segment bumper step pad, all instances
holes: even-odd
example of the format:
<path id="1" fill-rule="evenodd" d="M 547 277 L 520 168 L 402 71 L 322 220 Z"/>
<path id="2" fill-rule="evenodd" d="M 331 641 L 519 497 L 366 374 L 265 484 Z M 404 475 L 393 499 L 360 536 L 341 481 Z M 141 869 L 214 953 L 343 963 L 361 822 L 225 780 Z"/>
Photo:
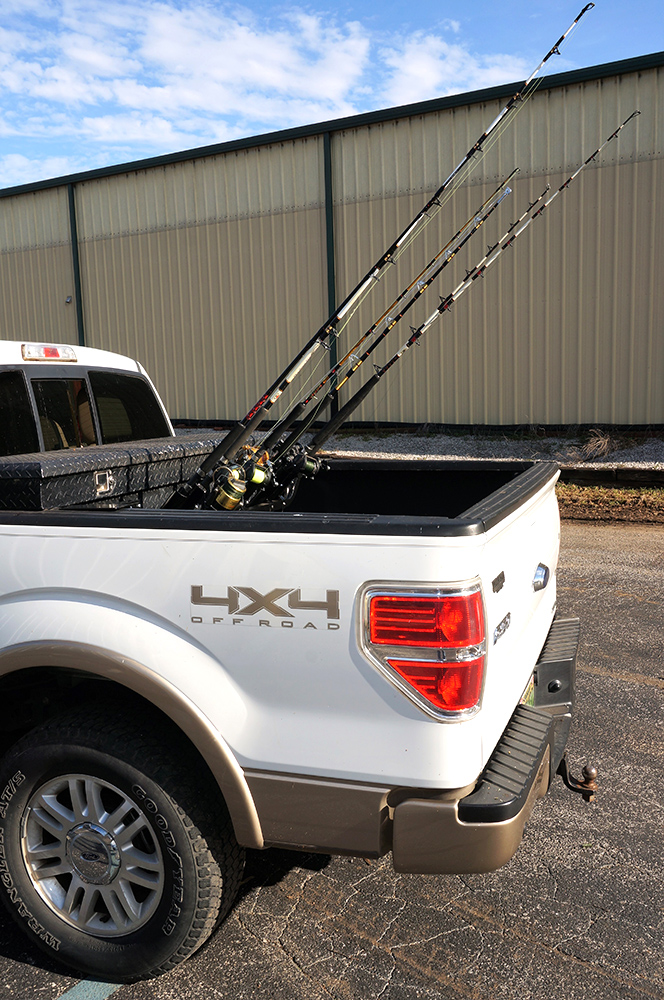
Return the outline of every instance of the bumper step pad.
<path id="1" fill-rule="evenodd" d="M 553 738 L 554 728 L 552 716 L 547 712 L 525 705 L 519 704 L 488 762 L 474 791 L 458 802 L 458 813 L 460 821 L 470 823 L 493 823 L 512 819 L 524 807 L 533 784 L 537 778 L 547 747 L 553 751 Z"/>

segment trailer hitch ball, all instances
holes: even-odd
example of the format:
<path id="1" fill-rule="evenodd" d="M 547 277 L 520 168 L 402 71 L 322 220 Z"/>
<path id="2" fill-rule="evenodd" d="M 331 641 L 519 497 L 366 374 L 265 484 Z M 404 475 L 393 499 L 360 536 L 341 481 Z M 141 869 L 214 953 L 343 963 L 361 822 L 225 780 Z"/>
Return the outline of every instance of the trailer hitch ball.
<path id="1" fill-rule="evenodd" d="M 581 794 L 585 802 L 590 802 L 594 801 L 597 786 L 598 770 L 594 765 L 586 764 L 582 770 L 582 778 L 580 779 L 571 775 L 568 764 L 566 755 L 563 755 L 557 770 L 567 788 L 574 792 Z"/>

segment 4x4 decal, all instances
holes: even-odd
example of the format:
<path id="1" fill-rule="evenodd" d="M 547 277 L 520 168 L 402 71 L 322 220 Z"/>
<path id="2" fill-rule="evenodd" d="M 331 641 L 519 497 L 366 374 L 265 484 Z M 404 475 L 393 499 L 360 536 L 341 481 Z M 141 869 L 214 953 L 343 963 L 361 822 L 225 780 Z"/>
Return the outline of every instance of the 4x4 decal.
<path id="1" fill-rule="evenodd" d="M 254 588 L 245 586 L 227 586 L 225 594 L 204 593 L 204 587 L 200 585 L 191 585 L 191 605 L 196 608 L 216 609 L 220 612 L 226 611 L 227 615 L 217 615 L 211 618 L 198 614 L 191 617 L 193 623 L 229 624 L 238 625 L 245 623 L 266 627 L 272 626 L 310 628 L 316 629 L 326 625 L 317 617 L 318 625 L 311 621 L 301 622 L 302 616 L 292 612 L 325 612 L 328 631 L 339 629 L 338 622 L 340 615 L 338 590 L 325 590 L 325 600 L 303 599 L 301 588 L 274 588 L 263 594 Z M 247 622 L 261 613 L 271 616 Z"/>

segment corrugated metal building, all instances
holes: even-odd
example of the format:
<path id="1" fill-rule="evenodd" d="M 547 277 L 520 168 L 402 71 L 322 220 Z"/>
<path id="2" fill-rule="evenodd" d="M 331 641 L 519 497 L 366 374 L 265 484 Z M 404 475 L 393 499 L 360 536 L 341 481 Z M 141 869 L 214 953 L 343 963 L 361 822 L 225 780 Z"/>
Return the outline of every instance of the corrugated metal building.
<path id="1" fill-rule="evenodd" d="M 423 205 L 499 111 L 517 87 L 507 86 L 186 152 L 0 191 L 0 337 L 7 339 L 47 339 L 104 348 L 135 356 L 151 372 L 173 417 L 207 420 L 240 419 L 330 312 Z M 527 233 L 382 382 L 355 416 L 362 420 L 450 424 L 664 424 L 664 284 L 662 280 L 664 179 L 664 52 L 547 78 L 495 145 L 360 308 L 340 340 L 340 351 L 355 340 L 515 165 L 521 169 L 511 197 L 388 339 L 383 360 L 408 336 L 407 324 L 418 325 L 466 272 L 549 181 L 556 188 L 636 107 L 642 112 Z M 360 369 L 349 387 L 356 388 L 367 376 Z"/>

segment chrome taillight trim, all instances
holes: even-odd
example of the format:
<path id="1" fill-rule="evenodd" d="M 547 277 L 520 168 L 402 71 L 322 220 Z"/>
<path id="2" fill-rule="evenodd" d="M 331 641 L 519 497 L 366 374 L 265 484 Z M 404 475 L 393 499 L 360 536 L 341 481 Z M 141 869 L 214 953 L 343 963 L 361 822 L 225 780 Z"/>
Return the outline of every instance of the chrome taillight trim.
<path id="1" fill-rule="evenodd" d="M 454 584 L 437 587 L 429 583 L 412 583 L 396 586 L 387 582 L 377 581 L 368 582 L 360 591 L 358 601 L 357 633 L 358 645 L 364 655 L 383 675 L 388 681 L 420 709 L 435 720 L 448 723 L 465 721 L 477 715 L 481 710 L 486 680 L 486 628 L 487 616 L 483 590 L 479 578 Z M 429 598 L 460 596 L 468 596 L 479 592 L 481 598 L 485 637 L 481 643 L 472 646 L 441 649 L 428 647 L 373 645 L 370 641 L 369 607 L 372 597 L 387 596 Z M 386 661 L 390 659 L 404 659 L 413 662 L 450 664 L 461 663 L 481 657 L 485 658 L 480 694 L 477 704 L 469 708 L 454 711 L 440 709 L 432 704 L 414 688 Z"/>

